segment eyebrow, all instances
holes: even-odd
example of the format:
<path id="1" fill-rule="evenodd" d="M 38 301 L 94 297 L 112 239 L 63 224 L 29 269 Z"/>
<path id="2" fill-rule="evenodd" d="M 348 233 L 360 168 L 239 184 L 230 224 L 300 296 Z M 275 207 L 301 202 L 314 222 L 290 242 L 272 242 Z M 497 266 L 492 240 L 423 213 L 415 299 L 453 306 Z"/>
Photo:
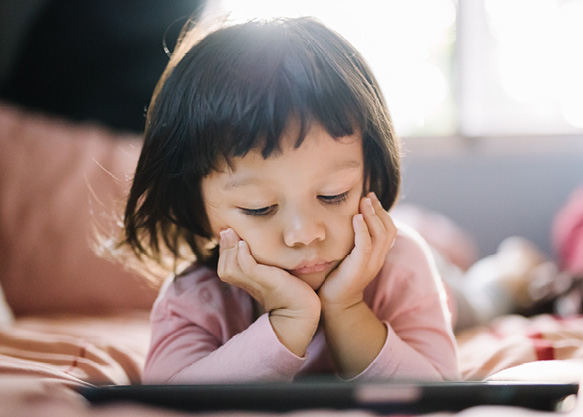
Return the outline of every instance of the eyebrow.
<path id="1" fill-rule="evenodd" d="M 223 189 L 227 190 L 235 188 L 254 184 L 259 184 L 261 180 L 255 177 L 245 177 L 243 178 L 231 179 L 227 181 L 224 185 Z"/>
<path id="2" fill-rule="evenodd" d="M 224 183 L 223 189 L 228 190 L 235 188 L 250 185 L 259 185 L 263 179 L 252 176 L 247 176 L 242 178 L 231 178 Z M 350 160 L 338 161 L 332 166 L 331 172 L 335 173 L 341 171 L 358 169 L 362 168 L 362 164 L 360 161 L 353 159 Z"/>

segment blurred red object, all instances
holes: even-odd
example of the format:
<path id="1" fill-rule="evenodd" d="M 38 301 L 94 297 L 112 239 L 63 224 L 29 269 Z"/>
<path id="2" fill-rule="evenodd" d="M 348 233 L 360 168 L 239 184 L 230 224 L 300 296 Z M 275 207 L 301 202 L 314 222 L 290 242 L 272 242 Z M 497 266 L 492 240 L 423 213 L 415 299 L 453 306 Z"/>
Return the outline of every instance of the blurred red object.
<path id="1" fill-rule="evenodd" d="M 575 190 L 569 197 L 565 205 L 559 211 L 555 217 L 553 223 L 552 234 L 553 244 L 556 252 L 558 265 L 564 271 L 574 276 L 578 276 L 583 277 L 583 186 Z"/>

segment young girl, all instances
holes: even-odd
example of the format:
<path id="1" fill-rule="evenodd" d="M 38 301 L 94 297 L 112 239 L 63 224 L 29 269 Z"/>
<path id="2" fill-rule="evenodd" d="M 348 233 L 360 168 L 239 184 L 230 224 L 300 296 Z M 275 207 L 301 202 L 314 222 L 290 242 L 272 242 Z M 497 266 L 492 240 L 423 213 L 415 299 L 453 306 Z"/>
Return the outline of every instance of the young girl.
<path id="1" fill-rule="evenodd" d="M 399 148 L 379 86 L 359 53 L 344 39 L 314 20 L 305 18 L 252 23 L 220 28 L 202 36 L 196 28 L 185 36 L 156 89 L 148 114 L 145 139 L 125 211 L 125 243 L 143 260 L 190 262 L 190 266 L 166 281 L 151 312 L 152 340 L 143 378 L 146 383 L 192 383 L 288 380 L 311 374 L 333 373 L 345 379 L 457 379 L 456 347 L 442 285 L 424 242 L 405 227 L 396 227 L 387 212 L 396 200 L 400 185 Z"/>

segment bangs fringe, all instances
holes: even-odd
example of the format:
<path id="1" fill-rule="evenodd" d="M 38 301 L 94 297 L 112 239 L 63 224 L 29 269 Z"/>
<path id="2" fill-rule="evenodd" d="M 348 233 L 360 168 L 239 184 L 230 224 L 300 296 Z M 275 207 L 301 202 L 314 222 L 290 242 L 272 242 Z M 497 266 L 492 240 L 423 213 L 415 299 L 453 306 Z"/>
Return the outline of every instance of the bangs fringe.
<path id="1" fill-rule="evenodd" d="M 207 36 L 182 57 L 166 81 L 163 89 L 170 89 L 174 94 L 161 94 L 160 101 L 166 97 L 176 101 L 176 92 L 182 94 L 182 111 L 172 111 L 173 115 L 182 114 L 182 120 L 173 121 L 174 126 L 189 126 L 188 136 L 194 151 L 191 159 L 205 175 L 215 168 L 218 157 L 228 162 L 230 158 L 243 156 L 253 149 L 260 149 L 264 158 L 281 150 L 280 140 L 291 119 L 297 121 L 301 129 L 295 146 L 300 146 L 313 122 L 318 121 L 332 137 L 337 138 L 353 134 L 356 128 L 364 134 L 367 128 L 365 121 L 373 116 L 362 111 L 379 106 L 379 102 L 371 103 L 371 95 L 366 96 L 359 92 L 370 81 L 354 62 L 357 52 L 327 35 L 318 23 L 309 20 L 301 21 L 282 21 L 277 25 L 255 22 L 229 27 Z M 322 41 L 333 43 L 334 51 L 321 47 Z M 173 80 L 181 80 L 181 85 L 174 84 Z"/>

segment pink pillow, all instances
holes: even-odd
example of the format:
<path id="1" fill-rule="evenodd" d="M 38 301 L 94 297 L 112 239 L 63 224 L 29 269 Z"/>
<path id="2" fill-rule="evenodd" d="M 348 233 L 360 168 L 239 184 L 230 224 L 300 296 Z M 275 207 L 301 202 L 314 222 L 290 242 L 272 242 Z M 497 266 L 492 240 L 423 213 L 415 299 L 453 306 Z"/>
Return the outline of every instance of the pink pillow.
<path id="1" fill-rule="evenodd" d="M 4 290 L 8 303 L 16 315 L 56 312 L 97 313 L 137 308 L 150 308 L 157 291 L 135 274 L 127 271 L 120 265 L 98 257 L 93 251 L 95 225 L 111 231 L 115 211 L 122 202 L 140 151 L 140 140 L 136 136 L 116 134 L 93 125 L 71 123 L 28 113 L 0 103 L 0 283 Z"/>
<path id="2" fill-rule="evenodd" d="M 431 210 L 425 207 L 411 204 L 401 203 L 392 208 L 391 214 L 394 218 L 407 224 L 413 228 L 426 240 L 428 244 L 447 260 L 464 271 L 474 264 L 478 259 L 478 253 L 477 244 L 473 236 L 450 218 L 443 214 Z"/>

